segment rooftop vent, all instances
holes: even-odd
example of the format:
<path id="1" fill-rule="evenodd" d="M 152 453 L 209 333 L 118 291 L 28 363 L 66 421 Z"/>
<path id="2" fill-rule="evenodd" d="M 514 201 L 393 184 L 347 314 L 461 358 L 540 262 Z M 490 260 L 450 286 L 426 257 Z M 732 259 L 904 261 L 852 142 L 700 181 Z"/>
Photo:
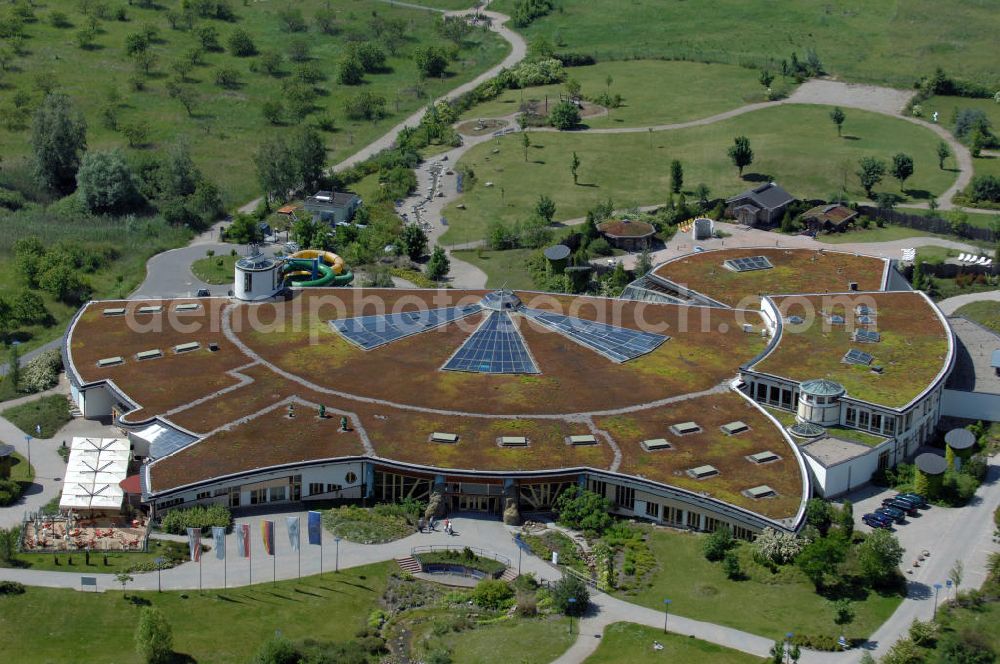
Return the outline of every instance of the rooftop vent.
<path id="1" fill-rule="evenodd" d="M 723 262 L 723 266 L 727 269 L 734 272 L 745 272 L 769 269 L 773 267 L 768 258 L 764 256 L 752 256 L 730 259 Z"/>
<path id="2" fill-rule="evenodd" d="M 745 494 L 752 498 L 757 499 L 775 496 L 776 492 L 770 487 L 766 485 L 760 485 L 746 490 Z"/>
<path id="3" fill-rule="evenodd" d="M 157 358 L 162 357 L 162 351 L 159 349 L 152 349 L 150 350 L 143 351 L 136 354 L 136 359 L 141 361 L 142 360 L 154 359 Z"/>
<path id="4" fill-rule="evenodd" d="M 843 362 L 850 364 L 855 364 L 865 366 L 870 365 L 873 359 L 873 355 L 856 349 L 851 349 L 843 356 Z"/>
<path id="5" fill-rule="evenodd" d="M 575 446 L 596 445 L 597 441 L 595 436 L 589 434 L 587 435 L 573 435 L 568 437 L 568 444 Z"/>
<path id="6" fill-rule="evenodd" d="M 212 342 L 208 344 L 208 350 L 212 352 L 217 352 L 219 349 L 219 344 L 215 342 Z"/>
<path id="7" fill-rule="evenodd" d="M 708 465 L 704 465 L 689 470 L 687 471 L 688 475 L 696 479 L 705 479 L 719 474 L 719 471 L 714 466 Z"/>
<path id="8" fill-rule="evenodd" d="M 119 307 L 117 308 L 107 308 L 103 310 L 103 316 L 121 316 L 125 314 L 126 310 L 124 307 Z"/>
<path id="9" fill-rule="evenodd" d="M 741 421 L 734 421 L 723 425 L 719 428 L 727 435 L 735 435 L 743 432 L 749 430 L 749 426 L 745 423 Z"/>
<path id="10" fill-rule="evenodd" d="M 775 453 L 769 450 L 767 451 L 759 452 L 745 457 L 752 462 L 758 464 L 763 464 L 779 460 L 781 458 Z"/>
<path id="11" fill-rule="evenodd" d="M 859 329 L 855 331 L 853 337 L 854 341 L 864 343 L 876 343 L 880 341 L 880 333 L 871 330 Z"/>
<path id="12" fill-rule="evenodd" d="M 110 357 L 97 360 L 97 366 L 102 368 L 107 367 L 119 365 L 124 363 L 124 359 L 120 356 Z"/>
<path id="13" fill-rule="evenodd" d="M 666 439 L 660 438 L 655 439 L 650 439 L 642 441 L 640 444 L 643 449 L 648 452 L 663 450 L 667 450 L 672 448 L 671 444 Z"/>
<path id="14" fill-rule="evenodd" d="M 689 421 L 675 424 L 670 427 L 670 431 L 676 435 L 681 436 L 701 432 L 701 427 L 695 422 Z"/>
<path id="15" fill-rule="evenodd" d="M 850 291 L 858 291 L 858 283 L 856 282 L 849 282 L 848 286 Z"/>
<path id="16" fill-rule="evenodd" d="M 430 437 L 430 442 L 454 444 L 458 442 L 459 438 L 458 434 L 443 432 L 433 432 Z"/>
<path id="17" fill-rule="evenodd" d="M 794 325 L 799 325 L 804 323 L 804 319 L 799 316 L 794 315 L 787 318 L 787 323 Z"/>
<path id="18" fill-rule="evenodd" d="M 157 313 L 161 312 L 163 308 L 161 305 L 156 305 L 154 306 L 145 306 L 139 307 L 136 311 L 136 313 L 146 314 L 150 314 Z"/>
<path id="19" fill-rule="evenodd" d="M 198 303 L 183 303 L 179 304 L 175 307 L 175 311 L 179 312 L 183 312 L 197 310 L 202 306 Z"/>
<path id="20" fill-rule="evenodd" d="M 499 440 L 499 445 L 502 447 L 525 447 L 528 445 L 528 441 L 527 437 L 521 436 L 502 436 Z"/>
<path id="21" fill-rule="evenodd" d="M 199 342 L 189 342 L 174 346 L 174 352 L 179 354 L 192 351 L 197 350 L 200 346 Z"/>

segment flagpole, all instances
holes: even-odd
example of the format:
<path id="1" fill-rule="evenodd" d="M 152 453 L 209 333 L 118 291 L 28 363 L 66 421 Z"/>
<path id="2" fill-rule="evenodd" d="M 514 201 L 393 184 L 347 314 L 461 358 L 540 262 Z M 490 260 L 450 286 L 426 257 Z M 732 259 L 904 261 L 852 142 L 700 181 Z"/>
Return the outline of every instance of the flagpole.
<path id="1" fill-rule="evenodd" d="M 202 563 L 201 546 L 199 541 L 197 545 L 198 547 L 199 576 L 199 594 L 203 593 L 202 592 Z"/>
<path id="2" fill-rule="evenodd" d="M 322 531 L 320 531 L 320 543 L 319 541 L 321 551 L 320 560 L 320 576 L 322 579 L 323 573 L 323 555 L 324 553 L 322 537 Z"/>
<path id="3" fill-rule="evenodd" d="M 223 534 L 224 550 L 223 548 L 224 558 L 224 590 L 227 589 L 227 573 L 228 547 L 225 546 L 225 534 Z"/>
<path id="4" fill-rule="evenodd" d="M 249 553 L 250 569 L 249 568 L 250 576 L 250 584 L 252 587 L 252 542 L 249 541 L 249 535 L 250 534 L 246 533 L 247 537 L 246 548 Z"/>
<path id="5" fill-rule="evenodd" d="M 273 570 L 272 585 L 276 585 L 276 547 L 275 547 L 271 554 L 273 563 Z M 273 536 L 272 539 L 273 542 Z"/>

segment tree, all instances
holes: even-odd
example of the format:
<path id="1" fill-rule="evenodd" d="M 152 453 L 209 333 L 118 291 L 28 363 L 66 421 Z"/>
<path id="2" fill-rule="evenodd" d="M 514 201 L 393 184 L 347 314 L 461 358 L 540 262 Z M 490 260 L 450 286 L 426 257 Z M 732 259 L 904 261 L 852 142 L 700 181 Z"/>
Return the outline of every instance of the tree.
<path id="1" fill-rule="evenodd" d="M 578 98 L 581 91 L 581 85 L 579 81 L 569 76 L 565 82 L 565 86 L 568 96 L 572 99 Z"/>
<path id="2" fill-rule="evenodd" d="M 836 514 L 836 522 L 841 532 L 848 536 L 853 533 L 854 525 L 853 503 L 849 500 L 845 500 Z"/>
<path id="3" fill-rule="evenodd" d="M 790 210 L 786 209 L 780 223 L 780 231 L 783 233 L 789 233 L 789 234 L 797 232 L 798 227 L 792 215 Z"/>
<path id="4" fill-rule="evenodd" d="M 272 125 L 281 125 L 284 114 L 284 105 L 280 99 L 272 99 L 263 101 L 261 108 L 262 117 Z"/>
<path id="5" fill-rule="evenodd" d="M 738 580 L 742 578 L 742 572 L 737 554 L 733 551 L 729 551 L 724 554 L 722 561 L 722 569 L 728 579 L 733 580 Z"/>
<path id="6" fill-rule="evenodd" d="M 715 562 L 723 559 L 726 554 L 735 544 L 731 530 L 728 525 L 722 525 L 716 529 L 713 533 L 706 537 L 703 543 L 703 554 L 707 560 Z"/>
<path id="7" fill-rule="evenodd" d="M 1000 202 L 1000 177 L 989 174 L 982 174 L 974 176 L 968 188 L 970 198 L 974 201 L 979 201 Z"/>
<path id="8" fill-rule="evenodd" d="M 242 76 L 239 70 L 234 67 L 228 66 L 223 66 L 216 70 L 215 77 L 215 83 L 220 87 L 227 89 L 237 89 L 241 84 L 241 80 Z"/>
<path id="9" fill-rule="evenodd" d="M 338 81 L 343 85 L 360 85 L 364 80 L 364 69 L 358 57 L 354 54 L 349 54 L 341 59 L 338 65 Z"/>
<path id="10" fill-rule="evenodd" d="M 646 275 L 652 270 L 652 259 L 648 247 L 643 247 L 643 248 L 637 260 L 635 270 L 635 276 L 640 277 Z"/>
<path id="11" fill-rule="evenodd" d="M 760 83 L 764 88 L 769 90 L 772 83 L 774 79 L 774 75 L 767 69 L 763 69 L 760 73 L 758 79 Z"/>
<path id="12" fill-rule="evenodd" d="M 414 51 L 413 58 L 415 63 L 422 78 L 427 78 L 443 76 L 447 67 L 449 59 L 445 49 L 437 46 L 430 45 L 418 48 Z"/>
<path id="13" fill-rule="evenodd" d="M 863 573 L 870 582 L 876 585 L 882 584 L 898 576 L 898 568 L 903 558 L 904 550 L 895 535 L 888 530 L 878 529 L 868 535 L 864 541 L 857 547 L 858 560 Z"/>
<path id="14" fill-rule="evenodd" d="M 400 236 L 400 240 L 401 246 L 405 254 L 412 260 L 417 260 L 427 252 L 428 240 L 426 233 L 416 224 L 407 224 L 403 229 Z"/>
<path id="15" fill-rule="evenodd" d="M 77 177 L 77 189 L 79 197 L 90 211 L 96 213 L 118 213 L 127 210 L 138 202 L 139 196 L 133 175 L 123 153 L 119 150 L 111 151 L 89 152 L 84 155 Z"/>
<path id="16" fill-rule="evenodd" d="M 257 51 L 256 47 L 251 37 L 247 31 L 237 27 L 231 34 L 227 42 L 228 47 L 231 54 L 237 57 L 247 57 L 255 55 Z"/>
<path id="17" fill-rule="evenodd" d="M 45 306 L 43 299 L 36 292 L 29 290 L 21 290 L 12 300 L 10 304 L 12 319 L 21 325 L 45 324 L 51 320 L 51 316 Z"/>
<path id="18" fill-rule="evenodd" d="M 220 51 L 221 49 L 219 42 L 219 31 L 213 26 L 209 25 L 205 25 L 199 27 L 195 32 L 198 42 L 203 49 L 207 51 Z"/>
<path id="19" fill-rule="evenodd" d="M 818 591 L 824 587 L 827 578 L 836 576 L 839 564 L 844 561 L 848 544 L 846 539 L 836 535 L 821 537 L 805 546 L 796 558 L 796 564 L 810 580 Z"/>
<path id="20" fill-rule="evenodd" d="M 590 598 L 589 591 L 586 584 L 576 576 L 565 575 L 552 586 L 551 594 L 553 603 L 559 611 L 568 616 L 580 616 L 584 614 L 588 606 Z M 575 602 L 570 602 L 571 597 Z"/>
<path id="21" fill-rule="evenodd" d="M 698 199 L 699 203 L 703 206 L 707 204 L 710 194 L 710 190 L 708 186 L 704 183 L 699 183 L 695 189 L 695 195 Z"/>
<path id="22" fill-rule="evenodd" d="M 48 187 L 63 193 L 70 191 L 75 183 L 75 176 L 80 164 L 81 155 L 86 149 L 86 123 L 81 113 L 76 109 L 68 96 L 59 93 L 46 96 L 34 115 L 31 138 L 35 161 L 35 171 L 38 178 Z"/>
<path id="23" fill-rule="evenodd" d="M 732 162 L 738 169 L 740 178 L 742 177 L 743 169 L 753 163 L 754 155 L 750 145 L 749 139 L 745 136 L 739 136 L 734 139 L 734 145 L 729 148 L 728 154 Z"/>
<path id="24" fill-rule="evenodd" d="M 132 56 L 139 52 L 149 50 L 150 42 L 147 36 L 142 33 L 131 33 L 126 35 L 124 47 L 125 47 L 125 52 L 128 56 Z"/>
<path id="25" fill-rule="evenodd" d="M 8 350 L 8 369 L 6 379 L 16 392 L 20 383 L 20 352 L 17 345 L 11 344 Z"/>
<path id="26" fill-rule="evenodd" d="M 446 253 L 443 248 L 439 246 L 435 246 L 427 265 L 427 274 L 429 278 L 435 281 L 441 281 L 446 277 L 450 270 L 450 261 Z"/>
<path id="27" fill-rule="evenodd" d="M 37 236 L 29 235 L 15 241 L 14 248 L 15 267 L 30 288 L 37 287 L 39 277 L 43 270 L 43 258 L 47 249 Z"/>
<path id="28" fill-rule="evenodd" d="M 670 185 L 671 191 L 675 194 L 679 194 L 682 190 L 684 177 L 682 163 L 678 160 L 673 160 L 670 165 Z"/>
<path id="29" fill-rule="evenodd" d="M 919 260 L 914 265 L 911 280 L 911 285 L 914 290 L 925 290 L 928 284 L 926 275 L 924 274 L 923 261 Z M 917 475 L 915 478 L 915 482 L 925 476 L 917 470 Z M 916 488 L 915 486 L 915 491 L 922 493 Z M 926 479 L 923 483 L 926 484 Z"/>
<path id="30" fill-rule="evenodd" d="M 535 213 L 544 220 L 547 224 L 551 224 L 556 211 L 556 207 L 555 203 L 550 197 L 545 194 L 540 194 L 535 206 Z"/>
<path id="31" fill-rule="evenodd" d="M 580 120 L 580 115 L 579 110 L 576 105 L 571 102 L 563 100 L 555 105 L 549 115 L 549 121 L 552 126 L 560 130 L 568 130 L 576 127 Z"/>
<path id="32" fill-rule="evenodd" d="M 239 244 L 248 244 L 260 242 L 263 238 L 263 234 L 259 227 L 259 223 L 254 216 L 242 213 L 236 213 L 232 221 L 225 231 L 225 238 L 227 242 Z"/>
<path id="33" fill-rule="evenodd" d="M 578 156 L 575 150 L 572 154 L 571 163 L 570 167 L 574 183 L 574 185 L 578 184 L 578 171 L 581 161 Z"/>
<path id="34" fill-rule="evenodd" d="M 126 137 L 129 147 L 137 147 L 145 144 L 148 138 L 150 127 L 148 123 L 142 120 L 120 126 L 121 127 L 121 133 Z"/>
<path id="35" fill-rule="evenodd" d="M 115 578 L 117 582 L 121 585 L 123 593 L 123 598 L 126 598 L 125 591 L 126 587 L 128 583 L 131 583 L 134 579 L 130 572 L 132 570 L 124 570 L 115 574 Z"/>
<path id="36" fill-rule="evenodd" d="M 854 619 L 855 615 L 855 611 L 849 598 L 844 597 L 839 599 L 834 602 L 835 616 L 834 622 L 838 625 L 850 624 Z"/>
<path id="37" fill-rule="evenodd" d="M 574 484 L 562 492 L 556 500 L 554 507 L 559 523 L 569 528 L 582 531 L 587 534 L 598 535 L 610 526 L 612 520 L 610 515 L 611 503 L 608 499 L 598 494 L 580 487 Z"/>
<path id="38" fill-rule="evenodd" d="M 148 664 L 168 664 L 173 658 L 172 630 L 170 624 L 160 610 L 155 607 L 143 607 L 141 611 L 135 634 L 136 651 L 142 660 Z"/>
<path id="39" fill-rule="evenodd" d="M 354 47 L 354 51 L 365 72 L 372 73 L 376 73 L 385 69 L 386 61 L 386 54 L 375 42 L 367 41 L 359 44 Z"/>
<path id="40" fill-rule="evenodd" d="M 936 151 L 939 163 L 939 169 L 944 169 L 944 163 L 947 158 L 951 156 L 951 152 L 948 144 L 944 141 L 940 141 L 937 146 Z"/>
<path id="41" fill-rule="evenodd" d="M 881 182 L 886 170 L 886 166 L 885 162 L 874 157 L 866 156 L 859 159 L 859 169 L 856 173 L 863 188 L 869 198 L 872 196 L 872 190 L 877 184 Z"/>
<path id="42" fill-rule="evenodd" d="M 949 570 L 948 577 L 955 586 L 956 597 L 963 579 L 964 569 L 964 563 L 960 560 L 956 560 L 952 568 Z"/>
<path id="43" fill-rule="evenodd" d="M 75 304 L 89 296 L 90 289 L 81 279 L 76 268 L 63 262 L 58 262 L 44 271 L 39 278 L 39 287 L 57 299 L 67 304 Z"/>
<path id="44" fill-rule="evenodd" d="M 836 126 L 839 138 L 842 134 L 842 126 L 846 118 L 844 111 L 839 107 L 835 107 L 830 113 L 830 118 Z"/>
<path id="45" fill-rule="evenodd" d="M 280 52 L 273 50 L 267 50 L 261 53 L 257 61 L 261 69 L 270 76 L 276 76 L 280 74 L 283 61 L 283 57 Z M 342 84 L 345 81 L 341 80 Z"/>
<path id="46" fill-rule="evenodd" d="M 254 156 L 254 161 L 259 183 L 269 200 L 274 199 L 283 200 L 290 189 L 294 186 L 296 175 L 290 152 L 287 145 L 281 137 L 272 137 L 262 142 Z"/>
<path id="47" fill-rule="evenodd" d="M 812 498 L 807 501 L 806 508 L 806 523 L 815 528 L 825 537 L 832 522 L 832 515 L 829 503 L 820 498 Z"/>
<path id="48" fill-rule="evenodd" d="M 902 190 L 905 180 L 913 174 L 914 170 L 914 165 L 912 157 L 904 153 L 898 153 L 893 156 L 892 173 L 893 177 L 899 181 L 901 190 Z"/>
<path id="49" fill-rule="evenodd" d="M 322 139 L 317 130 L 311 127 L 306 126 L 300 128 L 293 134 L 289 148 L 294 169 L 299 182 L 309 191 L 315 190 L 323 176 L 326 154 L 326 148 Z"/>

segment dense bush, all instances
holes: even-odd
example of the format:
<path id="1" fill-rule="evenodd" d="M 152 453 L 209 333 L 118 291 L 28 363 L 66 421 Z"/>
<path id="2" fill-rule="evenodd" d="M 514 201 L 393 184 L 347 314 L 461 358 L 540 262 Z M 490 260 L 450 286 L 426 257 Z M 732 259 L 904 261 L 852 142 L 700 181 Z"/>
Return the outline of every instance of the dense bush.
<path id="1" fill-rule="evenodd" d="M 809 648 L 815 650 L 830 652 L 842 650 L 838 643 L 838 637 L 831 635 L 822 635 L 796 634 L 792 635 L 791 644 L 804 648 Z"/>
<path id="2" fill-rule="evenodd" d="M 521 28 L 528 26 L 533 21 L 550 13 L 554 7 L 554 0 L 516 0 L 512 14 L 512 21 L 515 26 Z"/>
<path id="3" fill-rule="evenodd" d="M 21 376 L 21 386 L 24 390 L 32 393 L 43 391 L 55 386 L 58 382 L 58 375 L 63 366 L 61 352 L 57 349 L 50 349 L 36 356 L 26 363 Z"/>
<path id="4" fill-rule="evenodd" d="M 610 501 L 602 496 L 573 484 L 561 493 L 555 502 L 554 509 L 560 524 L 573 529 L 582 531 L 590 535 L 598 535 L 611 525 L 612 519 L 609 513 L 612 506 Z"/>
<path id="5" fill-rule="evenodd" d="M 785 564 L 792 562 L 806 543 L 805 539 L 799 537 L 793 533 L 778 531 L 767 526 L 755 539 L 752 546 L 755 559 L 762 563 Z"/>
<path id="6" fill-rule="evenodd" d="M 974 176 L 969 186 L 969 196 L 973 202 L 986 201 L 996 203 L 1000 202 L 1000 177 L 988 174 Z"/>
<path id="7" fill-rule="evenodd" d="M 0 479 L 0 507 L 8 506 L 16 502 L 21 497 L 21 485 L 16 481 L 5 479 Z"/>
<path id="8" fill-rule="evenodd" d="M 734 547 L 736 543 L 732 535 L 731 528 L 727 525 L 722 525 L 709 535 L 705 539 L 703 543 L 703 553 L 706 559 L 710 561 L 718 561 L 723 559 L 728 551 Z"/>
<path id="9" fill-rule="evenodd" d="M 165 532 L 173 534 L 185 534 L 187 528 L 207 528 L 214 526 L 230 527 L 232 523 L 232 514 L 228 507 L 218 504 L 204 506 L 196 506 L 191 508 L 171 510 L 161 518 L 161 529 Z"/>
<path id="10" fill-rule="evenodd" d="M 589 603 L 590 596 L 588 587 L 583 581 L 575 576 L 566 575 L 553 585 L 551 591 L 552 600 L 557 609 L 566 615 L 580 616 L 585 612 Z M 571 597 L 575 602 L 570 602 Z"/>
<path id="11" fill-rule="evenodd" d="M 560 130 L 567 130 L 575 128 L 580 123 L 580 115 L 579 110 L 576 105 L 569 101 L 560 101 L 552 110 L 549 115 L 549 121 L 552 126 Z"/>
<path id="12" fill-rule="evenodd" d="M 8 581 L 0 581 L 0 595 L 15 595 L 24 594 L 26 590 L 25 586 L 21 583 L 14 581 Z"/>
<path id="13" fill-rule="evenodd" d="M 514 595 L 514 592 L 507 583 L 498 579 L 482 579 L 472 591 L 471 598 L 476 605 L 489 610 L 499 610 L 505 606 Z"/>

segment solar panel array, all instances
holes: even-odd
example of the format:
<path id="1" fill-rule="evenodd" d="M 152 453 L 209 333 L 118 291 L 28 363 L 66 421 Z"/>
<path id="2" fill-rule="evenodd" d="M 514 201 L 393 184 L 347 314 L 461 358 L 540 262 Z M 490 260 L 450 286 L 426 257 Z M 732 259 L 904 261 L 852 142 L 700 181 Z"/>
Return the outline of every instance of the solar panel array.
<path id="1" fill-rule="evenodd" d="M 726 260 L 724 264 L 727 268 L 736 272 L 743 272 L 769 269 L 773 267 L 768 258 L 764 256 L 752 256 Z"/>
<path id="2" fill-rule="evenodd" d="M 523 309 L 522 313 L 545 326 L 603 355 L 616 362 L 621 363 L 651 352 L 670 337 L 663 335 L 627 329 L 606 324 L 532 309 Z"/>
<path id="3" fill-rule="evenodd" d="M 480 311 L 479 304 L 460 307 L 453 307 L 407 312 L 385 315 L 374 315 L 329 321 L 332 328 L 351 342 L 365 350 L 369 350 L 411 335 L 426 331 Z"/>
<path id="4" fill-rule="evenodd" d="M 868 343 L 876 343 L 880 341 L 880 333 L 872 330 L 862 329 L 857 329 L 854 334 L 854 340 L 859 342 Z"/>
<path id="5" fill-rule="evenodd" d="M 539 373 L 519 333 L 506 311 L 494 311 L 461 346 L 442 368 L 446 370 L 497 374 L 530 373 Z"/>
<path id="6" fill-rule="evenodd" d="M 846 363 L 867 366 L 871 364 L 873 357 L 871 354 L 855 349 L 850 349 L 845 355 L 843 359 Z"/>

